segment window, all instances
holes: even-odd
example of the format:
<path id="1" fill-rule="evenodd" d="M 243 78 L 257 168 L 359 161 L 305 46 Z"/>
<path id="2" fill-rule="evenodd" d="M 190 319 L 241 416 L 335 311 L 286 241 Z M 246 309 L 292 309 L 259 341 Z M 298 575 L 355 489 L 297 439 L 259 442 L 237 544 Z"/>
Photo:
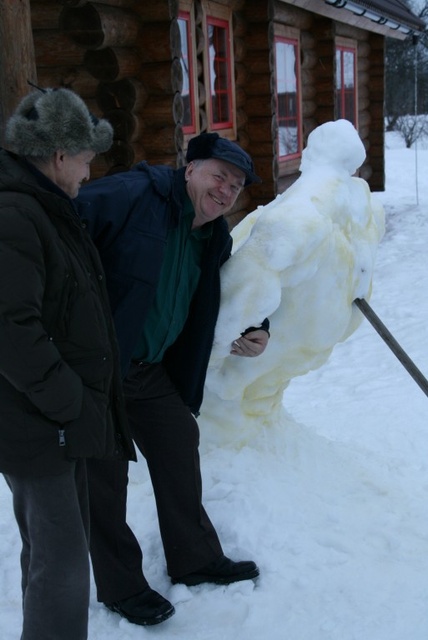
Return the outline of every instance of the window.
<path id="1" fill-rule="evenodd" d="M 341 118 L 349 120 L 356 128 L 357 124 L 357 109 L 356 80 L 356 45 L 350 44 L 336 43 L 336 67 L 335 90 L 335 114 L 337 119 Z"/>
<path id="2" fill-rule="evenodd" d="M 189 11 L 181 11 L 179 14 L 178 23 L 180 31 L 181 41 L 181 63 L 183 78 L 182 98 L 183 100 L 183 134 L 193 134 L 197 132 L 196 125 L 196 107 L 195 90 L 194 67 L 194 59 L 191 34 L 191 15 Z"/>
<path id="3" fill-rule="evenodd" d="M 290 37 L 286 35 L 275 35 L 275 87 L 278 131 L 277 138 L 278 156 L 280 160 L 298 158 L 301 154 L 302 148 L 300 94 L 299 41 L 297 37 Z"/>
<path id="4" fill-rule="evenodd" d="M 207 16 L 206 24 L 208 45 L 208 70 L 209 102 L 209 126 L 210 130 L 227 129 L 233 128 L 232 81 L 231 58 L 230 26 L 228 21 L 210 16 Z"/>
<path id="5" fill-rule="evenodd" d="M 232 139 L 236 138 L 236 124 L 232 25 L 232 10 L 224 1 L 216 2 L 212 0 L 201 0 L 199 4 L 191 0 L 179 0 L 178 24 L 181 38 L 181 63 L 183 82 L 181 95 L 183 102 L 183 131 L 185 140 L 202 131 L 216 131 L 221 135 Z"/>

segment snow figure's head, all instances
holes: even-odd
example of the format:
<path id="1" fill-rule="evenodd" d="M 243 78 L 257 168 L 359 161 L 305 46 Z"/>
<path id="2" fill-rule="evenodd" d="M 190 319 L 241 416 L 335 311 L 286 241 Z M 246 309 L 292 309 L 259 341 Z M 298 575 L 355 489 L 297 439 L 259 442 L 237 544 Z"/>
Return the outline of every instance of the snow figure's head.
<path id="1" fill-rule="evenodd" d="M 307 145 L 302 154 L 300 169 L 301 173 L 327 166 L 340 172 L 344 170 L 352 176 L 365 160 L 366 155 L 364 146 L 355 128 L 348 120 L 341 119 L 336 121 L 327 122 L 313 130 L 308 137 Z"/>

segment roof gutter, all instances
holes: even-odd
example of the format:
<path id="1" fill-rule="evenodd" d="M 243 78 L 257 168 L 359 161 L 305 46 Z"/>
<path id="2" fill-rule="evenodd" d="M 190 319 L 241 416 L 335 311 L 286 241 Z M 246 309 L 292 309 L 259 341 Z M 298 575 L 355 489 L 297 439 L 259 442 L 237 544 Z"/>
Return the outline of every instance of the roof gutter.
<path id="1" fill-rule="evenodd" d="M 343 8 L 352 11 L 355 15 L 367 18 L 376 23 L 404 33 L 408 35 L 417 32 L 421 31 L 420 27 L 415 21 L 413 28 L 410 22 L 405 24 L 403 22 L 389 16 L 386 16 L 372 8 L 369 2 L 365 3 L 370 8 L 366 8 L 360 4 L 356 3 L 351 0 L 325 0 L 326 3 L 337 8 Z"/>

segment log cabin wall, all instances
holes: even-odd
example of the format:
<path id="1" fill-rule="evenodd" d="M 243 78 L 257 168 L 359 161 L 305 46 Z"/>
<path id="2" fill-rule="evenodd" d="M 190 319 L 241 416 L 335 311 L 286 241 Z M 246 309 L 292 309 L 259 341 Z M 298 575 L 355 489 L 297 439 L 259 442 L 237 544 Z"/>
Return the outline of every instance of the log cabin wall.
<path id="1" fill-rule="evenodd" d="M 135 2 L 131 0 L 100 0 L 94 2 L 59 0 L 64 6 L 60 15 L 59 27 L 61 32 L 83 50 L 83 57 L 77 71 L 81 78 L 94 77 L 96 86 L 91 96 L 84 96 L 86 101 L 95 100 L 97 110 L 112 123 L 115 131 L 113 147 L 103 156 L 105 166 L 97 167 L 100 174 L 127 170 L 133 163 L 146 159 L 153 163 L 163 163 L 175 166 L 181 146 L 181 129 L 177 124 L 181 118 L 180 79 L 179 67 L 180 41 L 176 17 L 177 9 L 175 2 Z M 78 82 L 71 82 L 71 88 L 79 92 Z"/>
<path id="2" fill-rule="evenodd" d="M 67 86 L 81 95 L 95 115 L 106 117 L 112 122 L 115 132 L 113 148 L 98 158 L 93 165 L 92 178 L 127 169 L 140 160 L 182 167 L 187 142 L 183 135 L 182 124 L 183 105 L 181 94 L 182 86 L 181 47 L 178 23 L 180 0 L 159 0 L 155 2 L 131 0 L 25 0 L 31 8 L 31 27 L 33 36 L 35 68 L 40 86 Z M 367 152 L 367 159 L 360 172 L 374 190 L 384 189 L 384 139 L 383 135 L 384 63 L 384 36 L 314 13 L 314 2 L 307 2 L 304 9 L 284 0 L 214 0 L 207 5 L 223 5 L 232 11 L 234 62 L 236 141 L 251 154 L 263 183 L 244 191 L 228 221 L 232 227 L 250 210 L 271 200 L 297 179 L 300 160 L 279 162 L 276 142 L 278 127 L 276 110 L 274 45 L 275 29 L 279 25 L 298 30 L 300 43 L 301 119 L 304 146 L 310 132 L 318 125 L 335 118 L 335 44 L 337 38 L 349 38 L 357 43 L 358 69 L 358 127 Z M 203 18 L 207 0 L 194 0 L 198 81 L 199 131 L 207 130 L 207 99 L 203 76 L 205 51 Z M 30 65 L 28 75 L 35 79 Z"/>
<path id="3" fill-rule="evenodd" d="M 367 157 L 359 172 L 360 176 L 367 180 L 372 190 L 383 190 L 385 185 L 384 164 L 384 136 L 383 113 L 384 89 L 384 37 L 310 12 L 279 1 L 274 4 L 274 21 L 298 29 L 300 33 L 301 53 L 300 69 L 301 85 L 303 146 L 306 145 L 308 135 L 316 127 L 330 120 L 336 120 L 335 107 L 335 55 L 337 38 L 349 39 L 357 43 L 357 126 L 366 150 Z M 278 164 L 274 148 L 274 176 L 276 176 L 276 192 L 281 193 L 293 183 L 299 175 L 297 164 L 292 162 Z"/>
<path id="4" fill-rule="evenodd" d="M 239 114 L 238 141 L 252 156 L 257 173 L 262 179 L 263 183 L 250 188 L 252 209 L 271 201 L 275 195 L 275 183 L 273 167 L 274 142 L 273 121 L 274 104 L 272 42 L 272 0 L 247 0 L 240 15 L 241 32 L 240 37 L 245 44 L 239 59 L 235 59 L 235 71 L 237 91 L 241 94 Z"/>

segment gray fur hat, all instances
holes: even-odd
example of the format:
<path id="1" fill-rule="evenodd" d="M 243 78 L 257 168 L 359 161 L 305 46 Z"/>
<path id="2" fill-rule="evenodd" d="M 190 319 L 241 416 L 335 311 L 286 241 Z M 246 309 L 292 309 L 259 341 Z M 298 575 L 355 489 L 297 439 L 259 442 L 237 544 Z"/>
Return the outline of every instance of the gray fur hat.
<path id="1" fill-rule="evenodd" d="M 31 93 L 24 97 L 6 125 L 5 140 L 10 150 L 22 156 L 38 158 L 49 158 L 58 150 L 63 150 L 71 154 L 75 154 L 88 150 L 98 153 L 104 152 L 110 148 L 113 140 L 113 128 L 106 119 L 98 119 L 92 115 L 83 101 L 78 95 L 69 89 L 61 88 L 57 89 L 40 89 Z"/>

